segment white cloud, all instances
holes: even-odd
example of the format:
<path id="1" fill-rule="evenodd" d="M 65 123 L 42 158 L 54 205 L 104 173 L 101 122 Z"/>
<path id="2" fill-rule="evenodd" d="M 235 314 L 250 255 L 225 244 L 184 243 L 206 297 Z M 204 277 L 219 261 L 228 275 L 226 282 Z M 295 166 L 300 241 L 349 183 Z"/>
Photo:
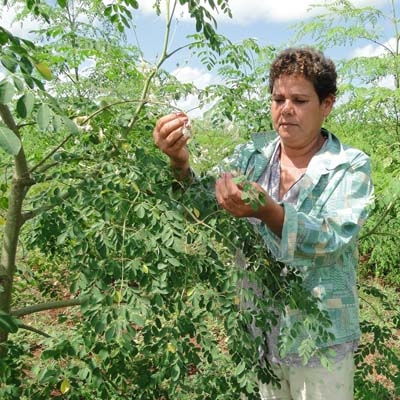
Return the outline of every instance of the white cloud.
<path id="1" fill-rule="evenodd" d="M 323 8 L 315 7 L 311 10 L 311 6 L 324 3 L 313 0 L 246 0 L 230 0 L 229 4 L 233 15 L 232 23 L 236 23 L 240 25 L 245 25 L 256 22 L 291 22 L 300 21 L 322 12 Z M 355 6 L 359 7 L 364 6 L 372 6 L 372 3 L 376 7 L 385 2 L 385 0 L 352 0 L 351 3 Z"/>
<path id="2" fill-rule="evenodd" d="M 222 12 L 218 14 L 211 10 L 212 13 L 218 22 L 223 22 L 235 25 L 246 25 L 258 22 L 293 22 L 302 20 L 316 14 L 321 11 L 321 8 L 315 8 L 310 12 L 311 5 L 319 4 L 323 3 L 315 0 L 229 0 L 229 6 L 232 12 L 233 18 L 231 19 Z M 357 7 L 366 6 L 372 6 L 377 7 L 385 3 L 387 0 L 351 0 L 352 4 Z M 139 9 L 144 15 L 154 14 L 153 1 L 145 0 L 139 0 L 140 7 Z M 176 9 L 175 16 L 184 21 L 189 21 L 189 16 L 185 8 L 178 5 Z M 161 10 L 165 13 L 165 3 L 161 1 Z"/>
<path id="3" fill-rule="evenodd" d="M 197 88 L 202 89 L 209 85 L 215 77 L 213 75 L 198 68 L 194 68 L 189 66 L 181 67 L 174 70 L 171 74 L 177 78 L 180 82 L 185 83 L 193 83 Z"/>
<path id="4" fill-rule="evenodd" d="M 31 31 L 37 29 L 39 29 L 40 25 L 38 21 L 34 19 L 29 16 L 24 19 L 24 21 L 17 21 L 16 18 L 17 10 L 16 6 L 10 7 L 6 6 L 8 7 L 3 7 L 0 11 L 1 24 L 4 28 L 8 30 L 14 35 L 25 39 L 32 40 L 34 36 Z"/>
<path id="5" fill-rule="evenodd" d="M 378 85 L 381 87 L 383 87 L 391 89 L 395 89 L 395 84 L 394 77 L 392 76 L 388 76 L 381 78 Z"/>
<path id="6" fill-rule="evenodd" d="M 202 89 L 211 84 L 216 82 L 216 77 L 211 74 L 200 69 L 188 66 L 180 67 L 174 70 L 171 74 L 175 76 L 180 82 L 185 83 L 191 83 L 195 85 L 198 89 Z M 183 110 L 187 111 L 190 117 L 198 117 L 202 115 L 209 107 L 209 106 L 203 109 L 199 108 L 199 101 L 196 95 L 191 94 L 185 97 L 187 98 L 181 100 L 176 103 L 176 106 Z"/>
<path id="7" fill-rule="evenodd" d="M 138 1 L 139 5 L 139 10 L 142 12 L 147 15 L 150 14 L 155 14 L 155 10 L 153 6 L 154 3 L 152 1 L 144 0 L 140 0 Z"/>
<path id="8" fill-rule="evenodd" d="M 242 25 L 246 25 L 254 22 L 258 22 L 267 21 L 265 22 L 294 21 L 309 16 L 307 11 L 312 3 L 316 2 L 312 0 L 263 0 L 248 0 L 244 1 L 240 0 L 231 0 L 230 5 L 233 17 L 232 22 Z"/>

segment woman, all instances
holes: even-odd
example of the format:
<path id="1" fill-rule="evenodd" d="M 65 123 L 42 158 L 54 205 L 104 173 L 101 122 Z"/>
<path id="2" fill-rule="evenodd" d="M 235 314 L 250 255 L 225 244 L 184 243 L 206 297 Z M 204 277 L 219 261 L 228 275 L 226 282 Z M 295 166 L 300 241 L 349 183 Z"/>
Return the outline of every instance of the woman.
<path id="1" fill-rule="evenodd" d="M 331 320 L 334 339 L 324 345 L 334 351 L 333 367 L 329 370 L 322 367 L 318 358 L 311 358 L 304 367 L 295 347 L 286 357 L 281 357 L 277 349 L 278 329 L 267 336 L 269 354 L 268 358 L 280 382 L 280 387 L 259 383 L 261 399 L 324 400 L 348 400 L 353 398 L 354 354 L 360 335 L 356 286 L 356 268 L 358 263 L 357 236 L 366 218 L 374 194 L 370 174 L 370 160 L 363 152 L 342 144 L 337 137 L 322 127 L 334 104 L 337 90 L 336 81 L 337 76 L 334 64 L 320 52 L 310 48 L 291 48 L 281 52 L 270 67 L 269 86 L 272 98 L 271 109 L 272 121 L 277 135 L 257 134 L 250 143 L 239 146 L 229 161 L 230 169 L 245 174 L 251 171 L 253 186 L 266 200 L 255 209 L 242 200 L 242 188 L 231 172 L 223 172 L 216 181 L 215 190 L 218 205 L 236 217 L 246 217 L 252 221 L 272 255 L 278 260 L 301 271 L 305 288 L 320 299 Z M 184 114 L 171 114 L 159 119 L 153 133 L 156 145 L 169 157 L 177 178 L 183 180 L 191 175 L 186 136 L 181 133 L 188 120 Z M 282 316 L 279 328 L 290 327 L 292 316 Z"/>

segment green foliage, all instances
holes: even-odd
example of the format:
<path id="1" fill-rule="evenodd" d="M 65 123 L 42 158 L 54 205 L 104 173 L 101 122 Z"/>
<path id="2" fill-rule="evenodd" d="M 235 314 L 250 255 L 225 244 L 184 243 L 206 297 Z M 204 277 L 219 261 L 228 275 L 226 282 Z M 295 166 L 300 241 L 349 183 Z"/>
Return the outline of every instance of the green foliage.
<path id="1" fill-rule="evenodd" d="M 232 16 L 229 6 L 229 0 L 219 0 L 216 2 L 213 0 L 206 1 L 211 8 L 211 12 L 207 7 L 202 6 L 198 0 L 179 0 L 180 5 L 187 5 L 189 14 L 196 21 L 196 31 L 201 32 L 209 45 L 214 51 L 219 51 L 221 44 L 220 39 L 215 30 L 216 25 L 216 21 L 212 13 L 221 10 L 225 14 L 230 17 Z"/>
<path id="2" fill-rule="evenodd" d="M 362 149 L 371 157 L 372 163 L 373 179 L 375 186 L 375 204 L 367 223 L 363 230 L 360 242 L 360 249 L 363 255 L 360 272 L 360 277 L 376 277 L 391 285 L 399 286 L 399 279 L 397 270 L 400 260 L 400 255 L 398 251 L 400 226 L 399 221 L 399 194 L 398 186 L 393 183 L 399 180 L 400 168 L 399 135 L 395 121 L 396 116 L 390 117 L 388 113 L 389 107 L 387 97 L 380 95 L 379 91 L 386 92 L 383 88 L 369 91 L 367 96 L 359 96 L 348 104 L 338 107 L 331 119 L 329 127 L 347 143 Z M 351 109 L 360 110 L 354 117 L 350 117 L 345 121 L 343 115 L 349 115 Z M 382 112 L 377 112 L 380 106 L 377 100 L 384 98 L 387 106 L 382 106 Z M 367 94 L 366 89 L 357 93 Z"/>
<path id="3" fill-rule="evenodd" d="M 397 292 L 393 292 L 385 291 L 374 283 L 373 285 L 363 285 L 361 292 L 361 314 L 364 318 L 361 323 L 361 327 L 363 334 L 363 339 L 357 351 L 355 359 L 357 367 L 355 382 L 357 399 L 366 400 L 376 398 L 388 400 L 395 399 L 400 395 L 400 383 L 399 379 L 400 363 L 400 350 L 394 345 L 398 340 L 398 334 L 400 327 L 400 305 Z"/>
<path id="4" fill-rule="evenodd" d="M 135 150 L 127 146 L 121 154 L 115 153 L 110 161 L 97 166 L 95 177 L 86 177 L 77 196 L 64 203 L 55 215 L 56 222 L 38 220 L 39 226 L 60 226 L 60 231 L 48 231 L 50 236 L 38 235 L 33 245 L 45 247 L 54 242 L 68 250 L 71 271 L 76 277 L 72 286 L 73 292 L 88 293 L 91 299 L 83 309 L 86 322 L 83 328 L 86 338 L 96 345 L 95 354 L 101 351 L 106 376 L 97 379 L 114 381 L 117 371 L 121 379 L 131 379 L 139 388 L 134 391 L 136 398 L 146 398 L 175 392 L 177 386 L 185 376 L 188 365 L 200 365 L 199 348 L 193 345 L 192 340 L 204 347 L 202 358 L 213 361 L 216 351 L 214 341 L 204 324 L 207 314 L 215 312 L 216 302 L 204 296 L 197 286 L 202 282 L 206 287 L 211 283 L 220 290 L 227 284 L 220 280 L 225 278 L 226 264 L 218 261 L 216 249 L 209 243 L 210 238 L 196 219 L 185 223 L 184 214 L 195 216 L 203 210 L 191 208 L 186 200 L 181 206 L 171 191 L 169 176 L 159 172 L 168 170 L 155 158 L 136 143 Z M 99 393 L 109 396 L 112 389 L 96 380 L 89 384 L 93 390 L 100 384 Z M 132 386 L 121 382 L 118 386 L 126 393 L 132 392 Z M 209 190 L 200 193 L 197 188 L 196 195 L 203 197 L 203 205 Z M 150 166 L 144 173 L 134 164 Z M 132 157 L 131 166 L 125 167 L 128 154 Z M 86 162 L 96 164 L 96 160 L 87 155 Z M 73 226 L 68 227 L 67 220 L 77 221 Z M 68 378 L 74 388 L 81 385 Z M 85 361 L 81 353 L 78 359 Z M 126 372 L 121 374 L 123 364 Z M 133 371 L 125 366 L 131 364 Z M 112 358 L 103 358 L 112 353 Z"/>
<path id="5" fill-rule="evenodd" d="M 1 148 L 8 153 L 14 156 L 18 154 L 21 148 L 21 143 L 19 139 L 14 133 L 14 132 L 6 127 L 2 126 L 0 126 L 0 148 Z"/>
<path id="6" fill-rule="evenodd" d="M 18 323 L 16 319 L 12 316 L 2 311 L 0 311 L 0 328 L 8 332 L 13 333 L 17 332 L 18 328 Z"/>
<path id="7" fill-rule="evenodd" d="M 8 348 L 8 352 L 6 356 L 0 358 L 0 383 L 1 381 L 0 394 L 3 399 L 15 399 L 20 398 L 20 386 L 23 382 L 25 378 L 24 368 L 29 367 L 29 358 L 28 354 L 30 353 L 29 345 L 25 343 L 10 342 L 5 344 Z"/>
<path id="8" fill-rule="evenodd" d="M 358 39 L 362 38 L 373 41 L 378 40 L 382 32 L 379 25 L 380 21 L 385 17 L 380 9 L 370 6 L 358 7 L 347 0 L 336 0 L 332 1 L 328 1 L 323 4 L 314 4 L 313 9 L 321 11 L 310 22 L 300 23 L 295 26 L 297 33 L 293 40 L 295 42 L 306 37 L 310 36 L 314 44 L 320 47 L 331 47 L 352 44 Z"/>
<path id="9" fill-rule="evenodd" d="M 182 191 L 173 191 L 167 166 L 146 138 L 139 136 L 112 148 L 106 140 L 93 148 L 81 146 L 87 173 L 82 178 L 81 165 L 83 157 L 62 159 L 78 167 L 54 176 L 65 192 L 51 188 L 38 192 L 34 201 L 41 205 L 45 201 L 56 206 L 51 212 L 42 213 L 31 228 L 28 245 L 68 261 L 68 269 L 72 279 L 71 293 L 75 296 L 88 296 L 82 308 L 82 320 L 76 324 L 71 332 L 42 341 L 41 362 L 31 369 L 32 378 L 20 388 L 19 394 L 34 399 L 49 396 L 54 390 L 69 387 L 68 395 L 70 399 L 91 396 L 113 398 L 133 397 L 141 399 L 162 397 L 175 398 L 187 396 L 193 389 L 191 381 L 205 382 L 198 374 L 229 357 L 231 369 L 197 390 L 197 398 L 204 398 L 205 391 L 212 397 L 221 393 L 234 396 L 241 391 L 254 392 L 254 376 L 273 379 L 267 367 L 258 366 L 258 350 L 263 342 L 262 337 L 252 338 L 246 327 L 253 323 L 258 327 L 271 326 L 277 322 L 277 315 L 287 304 L 299 308 L 310 307 L 310 320 L 321 320 L 320 310 L 304 299 L 299 279 L 296 275 L 280 276 L 281 267 L 271 263 L 260 240 L 246 221 L 236 221 L 215 207 L 215 202 L 207 180 Z M 236 263 L 236 248 L 242 248 L 249 269 L 245 279 L 254 279 L 254 284 L 275 295 L 261 297 L 250 287 L 245 286 L 238 291 L 244 278 Z M 98 163 L 99 145 L 108 156 Z M 214 331 L 209 329 L 209 321 L 219 320 Z M 306 358 L 314 354 L 312 345 L 304 354 Z M 316 332 L 324 332 L 323 326 L 316 324 Z M 195 378 L 189 375 L 193 368 L 197 371 Z M 80 182 L 73 190 L 70 182 Z M 247 303 L 239 303 L 242 297 Z"/>
<path id="10" fill-rule="evenodd" d="M 243 175 L 235 176 L 233 180 L 239 187 L 241 187 L 243 192 L 242 195 L 242 199 L 246 204 L 251 206 L 255 211 L 257 208 L 266 204 L 266 199 L 265 195 L 261 192 L 257 191 L 247 177 Z"/>
<path id="11" fill-rule="evenodd" d="M 216 55 L 205 48 L 195 52 L 205 62 L 210 69 L 216 67 L 219 75 L 224 78 L 223 84 L 209 85 L 199 96 L 200 100 L 207 103 L 214 103 L 213 107 L 205 115 L 211 120 L 214 126 L 224 127 L 227 121 L 240 130 L 246 133 L 268 131 L 272 129 L 271 119 L 269 113 L 269 100 L 270 96 L 267 79 L 269 65 L 277 51 L 271 46 L 261 47 L 252 39 L 246 39 L 242 43 L 234 44 L 228 40 L 224 41 L 221 47 L 221 57 L 218 62 L 212 58 Z"/>

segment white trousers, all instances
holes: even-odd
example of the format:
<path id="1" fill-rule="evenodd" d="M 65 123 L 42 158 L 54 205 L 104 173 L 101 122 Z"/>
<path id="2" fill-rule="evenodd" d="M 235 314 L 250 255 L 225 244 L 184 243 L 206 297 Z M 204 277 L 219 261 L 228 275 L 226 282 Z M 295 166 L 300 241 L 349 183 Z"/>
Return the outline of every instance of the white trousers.
<path id="1" fill-rule="evenodd" d="M 281 388 L 271 384 L 259 383 L 260 397 L 261 400 L 353 400 L 354 388 L 354 374 L 355 370 L 354 359 L 354 355 L 350 352 L 344 359 L 339 362 L 334 364 L 332 369 L 328 369 L 321 367 L 296 367 L 281 365 L 272 365 L 272 369 L 278 378 L 281 384 Z"/>

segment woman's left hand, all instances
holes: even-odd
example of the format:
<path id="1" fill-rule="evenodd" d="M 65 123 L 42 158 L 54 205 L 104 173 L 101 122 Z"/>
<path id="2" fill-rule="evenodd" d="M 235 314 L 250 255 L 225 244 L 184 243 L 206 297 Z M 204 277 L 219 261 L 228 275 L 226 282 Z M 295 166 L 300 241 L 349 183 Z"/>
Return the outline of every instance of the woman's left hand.
<path id="1" fill-rule="evenodd" d="M 233 174 L 229 173 L 223 173 L 216 181 L 215 188 L 216 198 L 219 205 L 224 209 L 236 217 L 256 217 L 259 211 L 255 210 L 254 207 L 243 200 L 243 187 L 239 184 L 235 183 Z M 251 183 L 255 190 L 265 195 L 267 194 L 265 192 L 258 183 Z"/>

